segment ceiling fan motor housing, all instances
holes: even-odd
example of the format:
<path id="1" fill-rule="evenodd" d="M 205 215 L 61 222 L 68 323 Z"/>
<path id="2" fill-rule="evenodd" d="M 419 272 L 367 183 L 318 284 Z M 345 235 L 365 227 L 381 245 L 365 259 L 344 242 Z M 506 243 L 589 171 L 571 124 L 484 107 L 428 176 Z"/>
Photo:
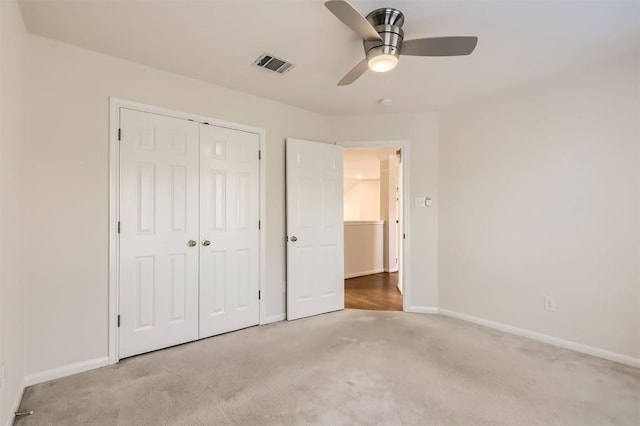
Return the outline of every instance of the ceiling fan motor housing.
<path id="1" fill-rule="evenodd" d="M 400 54 L 404 34 L 402 28 L 404 21 L 404 16 L 401 11 L 393 8 L 381 8 L 373 11 L 366 16 L 367 21 L 372 25 L 382 38 L 382 41 L 378 40 L 370 41 L 364 40 L 363 43 L 367 59 L 383 54 L 389 54 L 398 57 Z"/>

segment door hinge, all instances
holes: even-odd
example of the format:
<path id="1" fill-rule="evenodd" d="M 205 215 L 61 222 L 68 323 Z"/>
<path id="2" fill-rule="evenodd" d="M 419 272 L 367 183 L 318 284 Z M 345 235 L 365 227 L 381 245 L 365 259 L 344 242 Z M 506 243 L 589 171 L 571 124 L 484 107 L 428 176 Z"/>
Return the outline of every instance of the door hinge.
<path id="1" fill-rule="evenodd" d="M 118 221 L 117 224 L 117 233 L 120 234 L 121 226 L 120 221 Z"/>
<path id="2" fill-rule="evenodd" d="M 403 239 L 406 239 L 406 234 L 403 233 Z"/>
<path id="3" fill-rule="evenodd" d="M 258 228 L 260 231 L 261 227 L 261 220 L 259 220 L 258 223 Z"/>
<path id="4" fill-rule="evenodd" d="M 261 160 L 261 150 L 259 150 L 258 153 L 258 159 Z"/>
<path id="5" fill-rule="evenodd" d="M 117 327 L 120 327 L 121 322 L 120 321 L 121 318 L 120 315 L 117 315 Z"/>
<path id="6" fill-rule="evenodd" d="M 258 290 L 258 299 L 261 300 L 261 292 L 262 291 Z"/>
<path id="7" fill-rule="evenodd" d="M 118 128 L 118 141 L 122 140 L 121 139 L 121 128 Z"/>

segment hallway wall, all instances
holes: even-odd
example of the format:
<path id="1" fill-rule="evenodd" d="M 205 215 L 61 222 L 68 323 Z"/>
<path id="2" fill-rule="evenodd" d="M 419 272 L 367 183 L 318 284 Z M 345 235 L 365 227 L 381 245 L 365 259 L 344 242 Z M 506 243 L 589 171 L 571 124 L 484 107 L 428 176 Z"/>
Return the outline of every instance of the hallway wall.
<path id="1" fill-rule="evenodd" d="M 344 221 L 355 221 L 362 220 L 367 221 L 380 219 L 380 179 L 356 179 L 351 186 L 347 181 L 353 180 L 349 178 L 345 178 L 344 207 Z"/>

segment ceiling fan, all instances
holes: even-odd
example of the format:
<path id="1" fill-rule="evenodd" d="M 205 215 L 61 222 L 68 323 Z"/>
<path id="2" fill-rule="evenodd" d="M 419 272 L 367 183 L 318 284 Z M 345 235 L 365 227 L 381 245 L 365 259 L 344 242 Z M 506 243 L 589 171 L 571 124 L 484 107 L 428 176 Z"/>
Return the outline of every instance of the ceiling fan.
<path id="1" fill-rule="evenodd" d="M 355 10 L 346 0 L 332 0 L 325 2 L 325 6 L 340 20 L 348 27 L 362 38 L 366 57 L 354 67 L 338 82 L 338 86 L 350 85 L 369 69 L 375 72 L 386 72 L 392 70 L 397 64 L 400 55 L 419 56 L 459 56 L 472 54 L 479 38 L 471 36 L 423 38 L 411 40 L 404 40 L 404 33 L 401 27 L 404 23 L 404 14 L 396 8 L 382 8 L 372 11 L 365 17 Z"/>

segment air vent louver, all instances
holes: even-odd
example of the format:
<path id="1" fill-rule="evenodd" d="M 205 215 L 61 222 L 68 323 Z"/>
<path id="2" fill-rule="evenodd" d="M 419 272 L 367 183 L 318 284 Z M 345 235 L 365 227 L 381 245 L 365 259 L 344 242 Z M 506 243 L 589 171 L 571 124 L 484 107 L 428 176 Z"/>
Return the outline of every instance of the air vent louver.
<path id="1" fill-rule="evenodd" d="M 282 75 L 292 69 L 295 65 L 287 61 L 273 56 L 265 53 L 260 56 L 254 63 L 259 67 L 276 72 Z"/>

